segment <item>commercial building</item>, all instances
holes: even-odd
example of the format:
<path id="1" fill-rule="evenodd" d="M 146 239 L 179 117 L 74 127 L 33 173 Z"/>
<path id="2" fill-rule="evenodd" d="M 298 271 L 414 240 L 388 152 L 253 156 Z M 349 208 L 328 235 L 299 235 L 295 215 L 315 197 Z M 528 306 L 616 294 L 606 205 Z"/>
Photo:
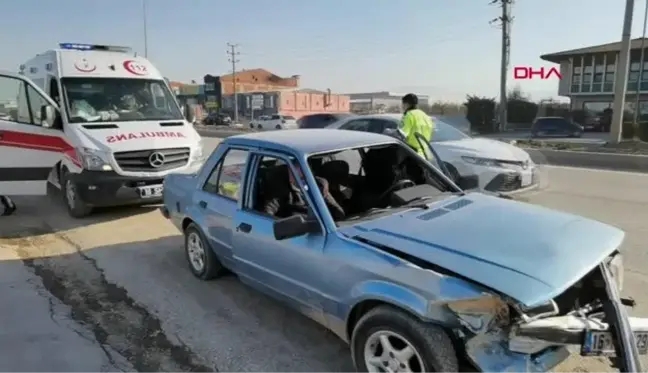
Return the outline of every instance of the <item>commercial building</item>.
<path id="1" fill-rule="evenodd" d="M 339 95 L 328 92 L 306 89 L 300 89 L 296 90 L 286 90 L 267 92 L 255 92 L 238 94 L 238 100 L 239 116 L 250 118 L 265 115 L 279 114 L 292 116 L 296 118 L 309 114 L 326 112 L 335 113 L 345 113 L 349 112 L 349 97 L 344 95 Z M 222 110 L 230 113 L 234 110 L 234 95 L 224 95 L 222 101 Z"/>
<path id="2" fill-rule="evenodd" d="M 233 95 L 234 91 L 234 83 L 236 78 L 236 89 L 238 93 L 265 92 L 269 92 L 285 90 L 293 90 L 299 88 L 299 75 L 293 75 L 289 77 L 281 77 L 266 70 L 259 68 L 260 69 L 242 70 L 237 73 L 235 78 L 233 74 L 218 76 L 208 75 L 204 76 L 205 91 L 206 99 L 206 107 L 213 109 L 220 109 L 223 105 L 223 97 Z"/>
<path id="3" fill-rule="evenodd" d="M 350 110 L 355 113 L 374 112 L 383 112 L 396 110 L 400 111 L 402 97 L 406 94 L 384 91 L 379 92 L 355 93 L 348 94 L 350 101 Z M 420 104 L 429 104 L 430 96 L 417 94 Z"/>
<path id="4" fill-rule="evenodd" d="M 621 42 L 617 42 L 542 55 L 540 59 L 560 65 L 560 71 L 562 78 L 559 83 L 558 95 L 571 98 L 571 110 L 583 109 L 593 113 L 600 113 L 604 110 L 612 107 L 615 88 L 616 74 L 619 70 L 618 63 Z M 631 48 L 625 111 L 633 113 L 635 109 L 635 102 L 638 91 L 640 95 L 640 115 L 648 115 L 648 52 L 641 70 L 641 50 L 642 38 L 631 40 Z M 648 50 L 648 38 L 644 45 Z"/>

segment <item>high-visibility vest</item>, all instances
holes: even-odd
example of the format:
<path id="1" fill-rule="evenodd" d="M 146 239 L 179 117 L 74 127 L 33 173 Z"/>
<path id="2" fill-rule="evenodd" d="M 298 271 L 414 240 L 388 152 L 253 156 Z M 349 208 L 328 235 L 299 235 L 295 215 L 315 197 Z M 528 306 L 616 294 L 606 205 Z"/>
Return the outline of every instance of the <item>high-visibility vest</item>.
<path id="1" fill-rule="evenodd" d="M 424 157 L 426 156 L 428 150 L 426 146 L 427 144 L 422 148 L 416 137 L 416 133 L 420 133 L 427 142 L 428 144 L 431 140 L 434 127 L 434 123 L 428 114 L 419 109 L 413 109 L 406 112 L 403 117 L 401 127 L 399 128 L 403 135 L 407 144 Z"/>

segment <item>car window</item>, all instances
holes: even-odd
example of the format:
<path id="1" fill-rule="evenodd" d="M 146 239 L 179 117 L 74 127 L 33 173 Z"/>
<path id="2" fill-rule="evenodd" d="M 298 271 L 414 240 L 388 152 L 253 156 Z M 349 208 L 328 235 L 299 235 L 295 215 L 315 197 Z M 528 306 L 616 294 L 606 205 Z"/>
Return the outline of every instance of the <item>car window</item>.
<path id="1" fill-rule="evenodd" d="M 431 141 L 434 142 L 454 141 L 471 138 L 467 135 L 451 125 L 435 118 L 433 118 L 434 128 L 432 137 Z"/>
<path id="2" fill-rule="evenodd" d="M 282 119 L 281 118 L 281 116 L 277 115 L 273 115 L 269 118 L 272 120 Z"/>
<path id="3" fill-rule="evenodd" d="M 554 129 L 563 128 L 570 125 L 568 121 L 562 118 L 547 118 L 543 119 L 539 119 L 536 123 L 536 126 L 540 129 Z"/>
<path id="4" fill-rule="evenodd" d="M 248 151 L 237 149 L 230 149 L 213 169 L 203 188 L 207 192 L 217 194 L 237 201 L 240 197 L 239 192 L 243 177 L 242 173 L 247 159 Z"/>
<path id="5" fill-rule="evenodd" d="M 246 206 L 246 209 L 275 218 L 284 218 L 299 213 L 308 213 L 309 207 L 306 199 L 301 188 L 295 181 L 296 180 L 292 171 L 288 164 L 283 160 L 276 157 L 268 156 L 263 156 L 258 164 L 256 172 L 255 181 L 252 192 L 252 206 Z M 292 193 L 291 197 L 293 202 L 299 202 L 296 207 L 286 201 L 284 197 L 290 193 Z"/>
<path id="6" fill-rule="evenodd" d="M 292 116 L 283 116 L 283 119 L 286 120 L 294 120 L 296 119 Z"/>
<path id="7" fill-rule="evenodd" d="M 341 129 L 348 130 L 367 132 L 369 131 L 370 120 L 366 119 L 356 119 L 348 122 L 342 126 L 341 125 Z"/>

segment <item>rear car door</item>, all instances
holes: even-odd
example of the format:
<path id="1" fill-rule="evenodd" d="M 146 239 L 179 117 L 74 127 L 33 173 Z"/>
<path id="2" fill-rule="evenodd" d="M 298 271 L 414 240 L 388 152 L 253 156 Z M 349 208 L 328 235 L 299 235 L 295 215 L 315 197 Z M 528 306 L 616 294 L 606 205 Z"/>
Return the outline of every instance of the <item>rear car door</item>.
<path id="1" fill-rule="evenodd" d="M 49 128 L 43 125 L 42 114 L 45 106 L 52 106 L 58 112 L 57 104 L 30 80 L 19 74 L 0 72 L 0 195 L 45 195 L 47 188 L 47 180 L 53 167 L 66 155 L 74 156 L 74 148 L 66 141 L 64 131 L 60 121 L 58 121 L 58 128 Z"/>

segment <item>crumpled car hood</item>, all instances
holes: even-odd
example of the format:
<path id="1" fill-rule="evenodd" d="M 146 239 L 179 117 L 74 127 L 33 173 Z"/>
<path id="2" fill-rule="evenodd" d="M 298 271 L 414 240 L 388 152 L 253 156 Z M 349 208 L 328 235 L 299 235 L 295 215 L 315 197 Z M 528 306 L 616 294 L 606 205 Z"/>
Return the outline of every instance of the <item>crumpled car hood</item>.
<path id="1" fill-rule="evenodd" d="M 539 305 L 559 295 L 585 275 L 619 247 L 625 235 L 623 231 L 603 223 L 525 203 L 508 200 L 479 193 L 471 193 L 432 204 L 428 210 L 416 209 L 342 228 L 341 232 L 350 237 L 358 236 L 376 243 L 387 246 L 429 262 L 502 293 L 528 306 Z"/>

